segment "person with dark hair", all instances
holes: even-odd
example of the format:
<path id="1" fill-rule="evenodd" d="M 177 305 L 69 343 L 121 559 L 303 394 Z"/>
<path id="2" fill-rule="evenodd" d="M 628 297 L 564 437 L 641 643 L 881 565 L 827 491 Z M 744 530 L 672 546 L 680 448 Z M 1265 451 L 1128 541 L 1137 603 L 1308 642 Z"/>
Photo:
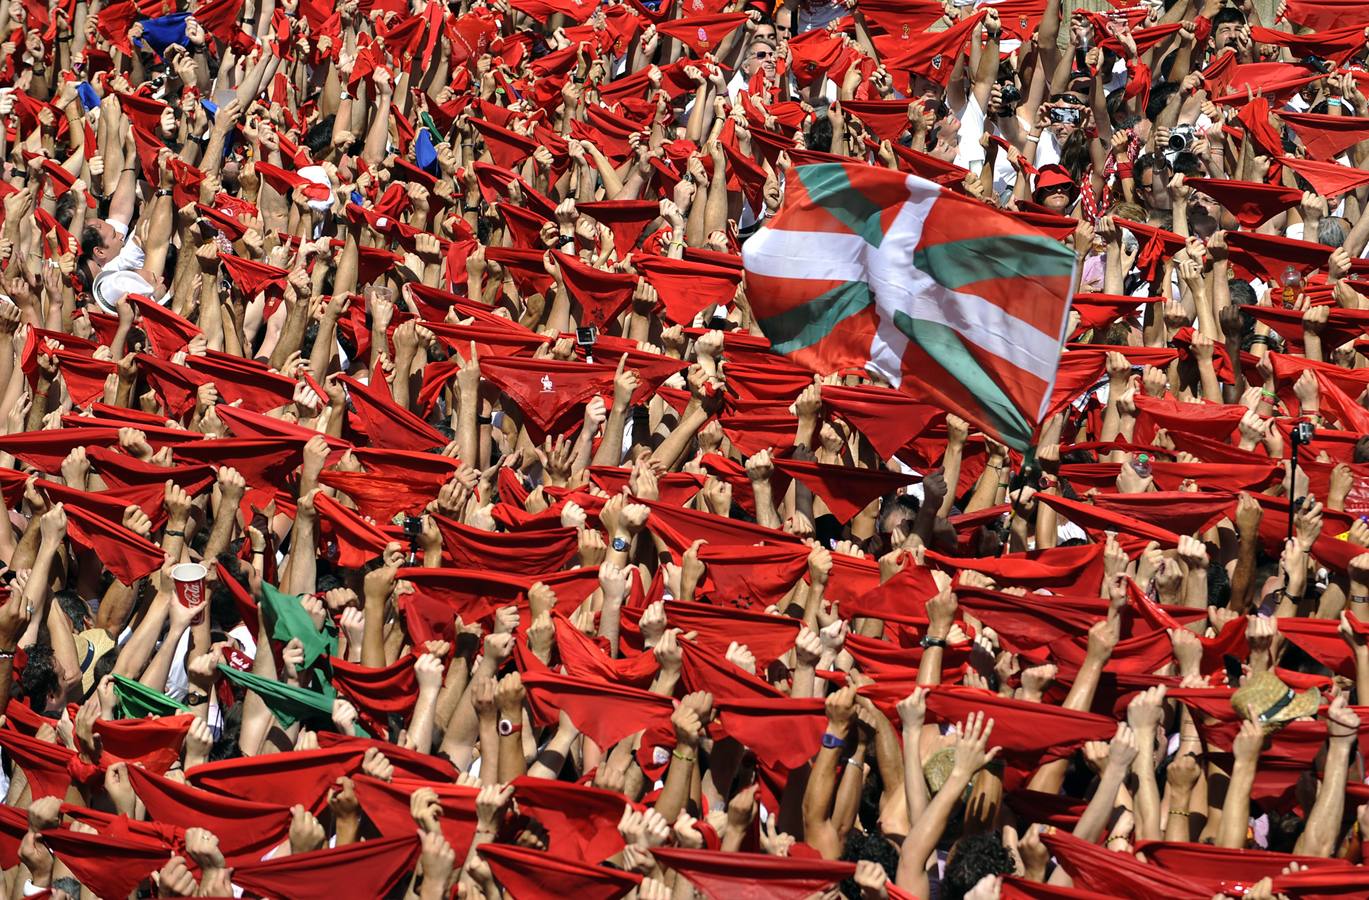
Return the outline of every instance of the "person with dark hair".
<path id="1" fill-rule="evenodd" d="M 876 827 L 873 831 L 867 831 L 863 828 L 856 828 L 848 832 L 840 859 L 851 862 L 870 862 L 880 867 L 890 881 L 896 879 L 899 857 L 895 844 Z M 843 895 L 851 900 L 862 900 L 862 887 L 853 878 L 842 882 L 840 888 Z"/>
<path id="2" fill-rule="evenodd" d="M 1214 53 L 1230 48 L 1240 50 L 1243 56 L 1248 56 L 1251 48 L 1248 34 L 1245 30 L 1247 23 L 1245 14 L 1239 7 L 1224 4 L 1211 19 L 1212 48 Z"/>
<path id="3" fill-rule="evenodd" d="M 1017 867 L 1011 852 L 1004 846 L 999 832 L 990 831 L 964 837 L 955 843 L 947 857 L 945 870 L 941 882 L 940 900 L 961 900 L 987 876 L 1013 874 Z"/>
<path id="4" fill-rule="evenodd" d="M 19 693 L 35 711 L 45 715 L 61 702 L 67 686 L 62 683 L 62 674 L 56 666 L 54 652 L 50 644 L 34 644 L 27 653 L 25 664 L 18 680 Z"/>

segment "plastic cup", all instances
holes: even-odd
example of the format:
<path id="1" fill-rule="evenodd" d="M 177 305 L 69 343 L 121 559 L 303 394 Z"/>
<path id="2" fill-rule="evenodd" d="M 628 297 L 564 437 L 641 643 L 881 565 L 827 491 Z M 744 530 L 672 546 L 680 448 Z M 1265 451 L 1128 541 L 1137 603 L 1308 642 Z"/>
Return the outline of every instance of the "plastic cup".
<path id="1" fill-rule="evenodd" d="M 204 566 L 196 563 L 181 563 L 172 567 L 170 574 L 172 579 L 177 600 L 183 606 L 188 608 L 201 604 L 205 595 L 205 579 L 208 571 Z M 203 609 L 192 621 L 193 626 L 203 622 Z"/>

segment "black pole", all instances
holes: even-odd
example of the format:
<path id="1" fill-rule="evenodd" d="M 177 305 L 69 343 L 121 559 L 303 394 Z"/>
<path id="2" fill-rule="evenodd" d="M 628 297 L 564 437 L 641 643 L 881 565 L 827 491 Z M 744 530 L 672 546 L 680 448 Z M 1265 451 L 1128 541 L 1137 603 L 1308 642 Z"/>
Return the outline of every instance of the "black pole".
<path id="1" fill-rule="evenodd" d="M 1299 441 L 1294 437 L 1292 441 L 1292 451 L 1289 484 L 1289 505 L 1287 539 L 1291 540 L 1293 536 L 1295 515 L 1297 510 L 1298 500 L 1295 495 L 1296 489 L 1296 473 L 1297 469 Z"/>

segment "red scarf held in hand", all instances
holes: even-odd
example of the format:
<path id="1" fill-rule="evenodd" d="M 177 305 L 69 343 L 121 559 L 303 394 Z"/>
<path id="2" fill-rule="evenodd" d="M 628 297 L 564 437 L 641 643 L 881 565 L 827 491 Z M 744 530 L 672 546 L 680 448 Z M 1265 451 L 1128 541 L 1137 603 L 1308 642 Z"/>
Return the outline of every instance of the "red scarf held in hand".
<path id="1" fill-rule="evenodd" d="M 585 863 L 566 857 L 509 845 L 486 843 L 476 849 L 488 864 L 495 877 L 513 897 L 573 897 L 588 900 L 617 900 L 635 889 L 642 882 L 642 875 Z"/>

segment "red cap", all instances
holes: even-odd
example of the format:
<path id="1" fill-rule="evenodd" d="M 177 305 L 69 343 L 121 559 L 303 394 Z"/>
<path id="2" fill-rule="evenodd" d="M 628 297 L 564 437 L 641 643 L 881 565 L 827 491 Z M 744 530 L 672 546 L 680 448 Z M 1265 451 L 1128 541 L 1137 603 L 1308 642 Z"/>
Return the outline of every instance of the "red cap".
<path id="1" fill-rule="evenodd" d="M 1033 191 L 1034 197 L 1048 189 L 1063 186 L 1067 186 L 1071 197 L 1077 196 L 1079 188 L 1068 172 L 1060 164 L 1049 164 L 1040 168 L 1037 175 Z"/>

